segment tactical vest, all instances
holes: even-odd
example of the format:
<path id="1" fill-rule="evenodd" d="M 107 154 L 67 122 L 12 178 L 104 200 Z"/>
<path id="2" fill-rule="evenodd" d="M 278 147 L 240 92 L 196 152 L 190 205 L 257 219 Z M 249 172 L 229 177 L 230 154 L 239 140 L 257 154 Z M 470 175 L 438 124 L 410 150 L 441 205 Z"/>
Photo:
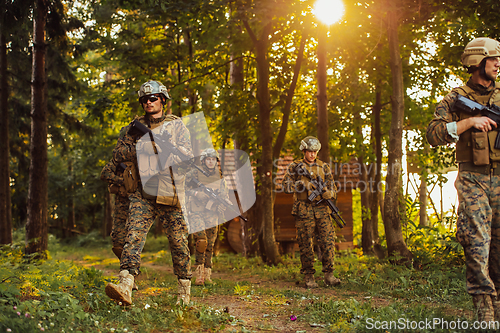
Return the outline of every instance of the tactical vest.
<path id="1" fill-rule="evenodd" d="M 197 179 L 204 185 L 209 188 L 215 191 L 220 190 L 221 186 L 222 177 L 220 172 L 215 172 L 208 176 L 206 176 L 198 170 L 195 170 L 193 175 L 197 175 Z M 209 199 L 207 199 L 202 202 L 198 198 L 193 198 L 190 202 L 190 208 L 189 206 L 191 212 L 199 212 L 205 210 L 206 205 L 209 203 Z"/>
<path id="2" fill-rule="evenodd" d="M 158 156 L 155 154 L 151 155 L 137 153 L 138 168 L 141 175 L 152 176 L 146 184 L 142 184 L 143 188 L 142 194 L 145 198 L 153 200 L 162 205 L 175 206 L 180 208 L 184 203 L 184 188 L 185 176 L 174 171 L 172 167 L 166 168 L 166 164 L 162 166 L 163 170 L 161 172 L 158 163 Z M 172 145 L 176 145 L 176 133 L 173 133 L 173 125 L 172 120 L 179 119 L 176 115 L 167 115 L 163 122 L 149 124 L 151 131 L 156 134 L 160 134 L 160 131 L 167 131 L 172 135 L 171 140 Z M 146 124 L 145 116 L 137 118 L 141 123 Z"/>
<path id="3" fill-rule="evenodd" d="M 459 140 L 456 145 L 456 159 L 457 163 L 468 162 L 473 162 L 477 165 L 482 165 L 487 164 L 490 162 L 482 163 L 474 159 L 474 149 L 489 149 L 489 161 L 500 161 L 500 150 L 494 148 L 495 139 L 498 133 L 498 129 L 487 133 L 487 139 L 473 138 L 474 129 L 471 128 L 460 135 Z M 480 95 L 471 88 L 467 86 L 463 86 L 453 89 L 453 91 L 480 104 L 487 106 L 494 104 L 500 106 L 500 83 L 496 83 L 494 89 L 487 95 Z M 471 117 L 471 115 L 464 113 L 458 114 L 460 120 L 461 120 Z"/>
<path id="4" fill-rule="evenodd" d="M 302 162 L 302 168 L 306 169 L 311 175 L 316 180 L 319 175 L 325 182 L 325 175 L 323 167 L 325 163 L 320 160 L 316 159 L 315 163 L 314 165 L 310 165 L 306 163 L 301 160 L 295 161 L 296 165 Z M 294 192 L 294 200 L 307 201 L 308 199 L 308 191 L 312 186 L 308 177 L 299 174 L 295 181 L 302 181 L 305 187 L 301 189 L 303 190 Z"/>

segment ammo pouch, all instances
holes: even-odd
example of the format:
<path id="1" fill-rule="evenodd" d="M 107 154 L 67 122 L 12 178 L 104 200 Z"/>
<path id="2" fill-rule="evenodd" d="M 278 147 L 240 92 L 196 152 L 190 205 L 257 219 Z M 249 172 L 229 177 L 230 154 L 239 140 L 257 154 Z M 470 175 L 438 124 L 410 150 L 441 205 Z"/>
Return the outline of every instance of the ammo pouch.
<path id="1" fill-rule="evenodd" d="M 489 153 L 488 136 L 488 132 L 472 132 L 472 139 L 473 157 L 473 161 L 474 165 L 485 165 L 489 164 Z"/>
<path id="2" fill-rule="evenodd" d="M 124 162 L 124 164 L 128 167 L 123 171 L 124 186 L 127 193 L 132 193 L 136 191 L 138 187 L 139 179 L 135 165 L 131 162 Z"/>
<path id="3" fill-rule="evenodd" d="M 495 146 L 496 141 L 498 136 L 500 132 L 496 130 L 494 131 L 490 131 L 488 132 L 488 136 L 490 148 L 490 160 L 496 162 L 500 161 L 500 149 L 496 149 Z"/>

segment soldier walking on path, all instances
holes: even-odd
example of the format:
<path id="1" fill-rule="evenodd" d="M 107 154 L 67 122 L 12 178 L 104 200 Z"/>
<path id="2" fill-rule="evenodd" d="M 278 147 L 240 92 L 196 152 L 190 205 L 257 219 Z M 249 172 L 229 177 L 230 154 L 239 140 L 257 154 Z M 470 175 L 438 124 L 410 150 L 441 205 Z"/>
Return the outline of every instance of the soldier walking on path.
<path id="1" fill-rule="evenodd" d="M 189 131 L 178 117 L 163 112 L 163 108 L 169 96 L 166 87 L 158 81 L 148 81 L 141 86 L 139 92 L 139 101 L 146 114 L 137 119 L 125 128 L 125 135 L 118 142 L 113 152 L 113 162 L 115 166 L 123 162 L 134 161 L 136 170 L 140 170 L 141 177 L 148 176 L 145 185 L 141 182 L 137 171 L 133 175 L 137 185 L 135 191 L 129 194 L 130 203 L 128 220 L 126 225 L 127 235 L 120 261 L 119 284 L 107 284 L 105 291 L 109 297 L 124 304 L 129 305 L 133 302 L 131 296 L 134 279 L 140 272 L 140 256 L 145 243 L 147 234 L 157 215 L 168 238 L 173 264 L 174 273 L 178 279 L 178 303 L 182 300 L 186 305 L 190 300 L 191 275 L 190 256 L 187 237 L 188 231 L 181 209 L 184 197 L 184 177 L 182 172 L 176 167 L 180 161 L 179 157 L 172 153 L 168 154 L 162 153 L 167 157 L 165 163 L 159 156 L 162 152 L 161 146 L 154 142 L 141 139 L 132 128 L 138 128 L 142 124 L 150 130 L 151 137 L 155 135 L 161 136 L 167 134 L 170 138 L 170 142 L 187 156 L 192 158 L 192 151 Z"/>
<path id="2" fill-rule="evenodd" d="M 285 193 L 293 193 L 294 199 L 292 213 L 295 217 L 295 223 L 297 230 L 297 237 L 299 245 L 301 264 L 301 273 L 305 275 L 305 284 L 307 288 L 318 288 L 314 278 L 315 270 L 313 266 L 314 260 L 313 240 L 315 231 L 322 254 L 322 261 L 325 285 L 338 285 L 341 281 L 333 275 L 333 271 L 334 251 L 335 253 L 334 242 L 335 232 L 333 227 L 329 208 L 324 201 L 319 204 L 315 204 L 322 199 L 327 200 L 336 198 L 336 189 L 329 165 L 316 158 L 318 151 L 322 148 L 318 138 L 308 136 L 301 141 L 300 148 L 304 155 L 303 159 L 292 162 L 287 169 L 282 184 Z M 311 202 L 308 198 L 310 190 L 314 190 L 311 179 L 305 176 L 306 171 L 316 180 L 324 180 L 326 190 Z"/>
<path id="3" fill-rule="evenodd" d="M 462 63 L 471 75 L 466 85 L 452 89 L 437 106 L 434 117 L 427 129 L 427 140 L 433 146 L 443 145 L 456 142 L 456 160 L 459 165 L 459 170 L 455 185 L 459 198 L 457 226 L 457 239 L 463 247 L 466 261 L 466 273 L 467 291 L 472 297 L 479 321 L 500 321 L 500 236 L 500 146 L 495 144 L 499 132 L 497 123 L 488 117 L 472 112 L 466 107 L 459 107 L 462 101 L 468 103 L 475 102 L 478 107 L 497 108 L 500 104 L 500 85 L 495 82 L 500 66 L 500 42 L 489 38 L 476 38 L 467 44 L 461 58 Z"/>

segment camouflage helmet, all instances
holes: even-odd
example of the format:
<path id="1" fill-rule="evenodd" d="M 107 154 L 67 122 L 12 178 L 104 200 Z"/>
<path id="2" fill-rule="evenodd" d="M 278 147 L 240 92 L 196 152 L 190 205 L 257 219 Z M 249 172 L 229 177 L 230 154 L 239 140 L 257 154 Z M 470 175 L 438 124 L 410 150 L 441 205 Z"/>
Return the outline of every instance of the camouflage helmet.
<path id="1" fill-rule="evenodd" d="M 205 158 L 209 157 L 213 157 L 219 160 L 219 155 L 217 151 L 215 149 L 211 148 L 206 148 L 208 149 L 203 150 L 200 157 L 200 161 L 203 165 Z"/>
<path id="2" fill-rule="evenodd" d="M 484 37 L 479 37 L 481 38 L 476 38 L 469 42 L 465 48 L 461 56 L 461 61 L 463 65 L 467 67 L 479 65 L 484 58 L 493 57 L 500 57 L 500 43 L 496 40 L 490 38 Z"/>
<path id="3" fill-rule="evenodd" d="M 302 140 L 301 139 L 300 148 L 298 148 L 302 151 L 304 150 L 315 151 L 319 151 L 321 148 L 321 144 L 319 140 L 315 137 L 311 136 L 307 136 L 307 137 Z"/>
<path id="4" fill-rule="evenodd" d="M 138 90 L 139 102 L 143 96 L 146 96 L 156 94 L 162 94 L 165 98 L 166 99 L 170 99 L 167 89 L 162 83 L 158 81 L 151 80 L 142 84 L 139 91 Z"/>

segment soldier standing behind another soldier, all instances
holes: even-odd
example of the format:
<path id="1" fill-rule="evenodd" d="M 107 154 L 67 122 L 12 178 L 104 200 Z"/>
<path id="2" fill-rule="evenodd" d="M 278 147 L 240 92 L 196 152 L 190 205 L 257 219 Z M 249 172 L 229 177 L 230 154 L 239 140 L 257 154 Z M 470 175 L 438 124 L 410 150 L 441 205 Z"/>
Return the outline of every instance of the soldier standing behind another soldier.
<path id="1" fill-rule="evenodd" d="M 182 202 L 178 192 L 183 196 L 184 177 L 171 167 L 158 171 L 159 165 L 157 156 L 161 152 L 161 148 L 150 141 L 137 141 L 140 137 L 131 133 L 132 122 L 125 130 L 125 136 L 119 140 L 113 152 L 113 161 L 115 165 L 128 161 L 135 161 L 137 170 L 141 171 L 141 176 L 147 174 L 151 175 L 146 184 L 139 184 L 138 189 L 129 195 L 130 202 L 129 215 L 127 222 L 127 235 L 120 261 L 119 284 L 107 284 L 105 291 L 109 297 L 126 305 L 130 305 L 132 301 L 131 295 L 134 279 L 140 272 L 140 256 L 146 241 L 147 234 L 157 215 L 168 238 L 173 264 L 174 273 L 178 279 L 178 304 L 182 300 L 185 304 L 189 304 L 191 281 L 190 256 L 187 237 L 188 231 L 181 209 Z M 185 153 L 188 157 L 192 157 L 192 152 L 189 132 L 185 126 L 179 118 L 170 114 L 164 114 L 163 109 L 169 96 L 165 86 L 158 81 L 149 81 L 141 85 L 139 92 L 139 100 L 146 114 L 136 119 L 157 135 L 166 131 L 171 134 L 171 142 Z M 175 166 L 180 160 L 175 154 L 169 154 L 165 165 Z"/>
<path id="2" fill-rule="evenodd" d="M 322 261 L 325 285 L 338 285 L 341 281 L 333 275 L 334 247 L 335 232 L 331 220 L 329 207 L 323 202 L 316 206 L 316 202 L 322 199 L 328 200 L 336 198 L 336 189 L 329 165 L 316 158 L 318 151 L 322 148 L 318 138 L 308 136 L 301 141 L 300 148 L 304 155 L 303 159 L 292 162 L 288 167 L 282 183 L 284 193 L 293 193 L 294 199 L 292 213 L 295 217 L 295 222 L 302 266 L 300 272 L 305 275 L 305 284 L 307 288 L 318 288 L 314 278 L 315 270 L 313 266 L 314 262 L 313 238 L 315 232 L 322 254 Z M 319 176 L 324 180 L 327 189 L 311 203 L 308 199 L 308 190 L 312 188 L 310 181 L 301 171 L 303 167 L 317 180 Z"/>
<path id="3" fill-rule="evenodd" d="M 457 239 L 463 247 L 466 261 L 466 269 L 467 291 L 472 297 L 480 321 L 500 321 L 500 246 L 500 150 L 494 147 L 498 129 L 495 122 L 489 118 L 481 115 L 472 116 L 465 112 L 458 112 L 453 108 L 459 96 L 463 96 L 480 104 L 488 106 L 496 105 L 500 106 L 500 85 L 495 82 L 500 66 L 500 42 L 489 38 L 476 38 L 467 44 L 461 58 L 462 63 L 471 76 L 466 85 L 454 89 L 437 105 L 434 117 L 427 129 L 427 140 L 432 146 L 443 145 L 456 142 L 456 160 L 460 166 L 455 185 L 459 198 L 457 226 Z"/>
<path id="4" fill-rule="evenodd" d="M 197 191 L 190 191 L 190 199 L 188 200 L 189 220 L 190 230 L 194 230 L 195 252 L 195 260 L 196 270 L 193 272 L 196 279 L 195 285 L 202 285 L 206 282 L 212 284 L 211 276 L 212 268 L 212 259 L 214 246 L 218 233 L 218 222 L 219 216 L 224 214 L 225 208 L 222 204 L 218 204 L 212 201 L 208 195 L 198 189 Z M 221 198 L 228 201 L 228 192 L 226 184 L 218 166 L 219 155 L 214 149 L 208 148 L 202 152 L 200 158 L 201 166 L 208 176 L 204 175 L 198 170 L 194 169 L 187 174 L 186 179 L 188 185 L 193 178 L 197 180 L 220 195 Z"/>

